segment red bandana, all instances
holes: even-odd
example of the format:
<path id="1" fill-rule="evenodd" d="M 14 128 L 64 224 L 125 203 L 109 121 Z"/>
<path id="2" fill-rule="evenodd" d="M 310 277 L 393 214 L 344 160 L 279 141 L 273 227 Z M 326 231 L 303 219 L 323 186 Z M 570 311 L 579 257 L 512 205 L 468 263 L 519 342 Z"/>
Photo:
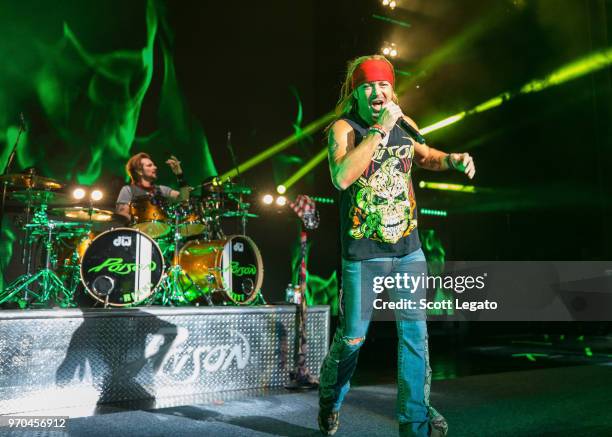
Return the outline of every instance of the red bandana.
<path id="1" fill-rule="evenodd" d="M 379 59 L 368 59 L 359 64 L 354 71 L 352 77 L 352 88 L 354 89 L 363 83 L 377 81 L 388 81 L 394 87 L 394 73 L 393 68 L 387 61 Z"/>

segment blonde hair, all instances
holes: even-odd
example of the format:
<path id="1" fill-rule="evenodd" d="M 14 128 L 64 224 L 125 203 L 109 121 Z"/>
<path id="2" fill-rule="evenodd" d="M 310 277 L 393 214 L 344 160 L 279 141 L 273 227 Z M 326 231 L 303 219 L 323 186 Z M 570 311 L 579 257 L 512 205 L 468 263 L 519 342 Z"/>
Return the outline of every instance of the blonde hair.
<path id="1" fill-rule="evenodd" d="M 387 62 L 393 71 L 393 66 L 388 59 L 381 55 L 370 55 L 368 56 L 362 56 L 354 59 L 348 62 L 346 76 L 340 92 L 340 97 L 336 105 L 335 110 L 336 119 L 337 119 L 357 109 L 356 105 L 357 101 L 354 95 L 354 91 L 352 87 L 352 79 L 355 69 L 362 63 L 367 60 L 373 59 L 380 60 Z M 398 104 L 398 100 L 394 90 L 393 92 L 392 100 Z"/>

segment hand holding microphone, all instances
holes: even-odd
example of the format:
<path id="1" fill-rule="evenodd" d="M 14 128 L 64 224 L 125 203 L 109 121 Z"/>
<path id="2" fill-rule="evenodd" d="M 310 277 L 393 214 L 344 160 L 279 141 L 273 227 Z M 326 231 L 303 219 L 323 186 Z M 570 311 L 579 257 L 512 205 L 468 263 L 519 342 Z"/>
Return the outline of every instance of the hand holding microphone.
<path id="1" fill-rule="evenodd" d="M 419 143 L 424 144 L 426 139 L 409 123 L 404 119 L 401 107 L 395 103 L 391 101 L 382 109 L 379 117 L 378 122 L 385 130 L 388 134 L 394 126 L 397 125 Z"/>
<path id="2" fill-rule="evenodd" d="M 403 114 L 401 109 L 398 105 L 393 102 L 388 102 L 381 110 L 377 122 L 385 131 L 388 134 L 396 124 L 398 120 L 402 118 Z"/>

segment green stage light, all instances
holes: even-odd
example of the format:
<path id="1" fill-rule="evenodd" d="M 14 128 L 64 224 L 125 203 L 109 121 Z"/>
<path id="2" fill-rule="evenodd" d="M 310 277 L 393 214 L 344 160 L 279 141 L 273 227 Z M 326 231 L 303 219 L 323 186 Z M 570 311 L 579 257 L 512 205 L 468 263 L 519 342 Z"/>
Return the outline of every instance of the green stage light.
<path id="1" fill-rule="evenodd" d="M 473 111 L 476 113 L 484 112 L 485 111 L 499 106 L 505 102 L 505 101 L 510 99 L 511 94 L 507 92 L 500 95 L 482 103 L 475 107 Z"/>
<path id="2" fill-rule="evenodd" d="M 397 69 L 394 69 L 396 75 L 409 76 L 413 76 L 413 73 L 410 72 Z"/>
<path id="3" fill-rule="evenodd" d="M 407 22 L 398 20 L 383 16 L 375 14 L 372 14 L 372 18 L 382 21 L 388 22 L 403 27 L 408 28 L 412 26 Z"/>
<path id="4" fill-rule="evenodd" d="M 327 157 L 327 148 L 324 148 L 314 157 L 309 161 L 293 175 L 288 179 L 281 184 L 283 186 L 288 189 L 309 172 Z"/>
<path id="5" fill-rule="evenodd" d="M 605 68 L 612 64 L 612 47 L 591 54 L 565 65 L 556 70 L 543 79 L 531 81 L 523 86 L 520 91 L 521 94 L 526 94 L 541 91 L 552 86 L 560 85 L 566 82 L 583 76 Z"/>
<path id="6" fill-rule="evenodd" d="M 487 100 L 466 111 L 458 113 L 421 129 L 421 134 L 425 135 L 463 120 L 467 116 L 486 111 L 500 106 L 518 94 L 526 94 L 543 90 L 549 87 L 561 84 L 587 74 L 595 72 L 612 64 L 612 47 L 602 51 L 594 53 L 561 67 L 542 80 L 534 80 L 523 86 L 519 92 L 505 92 L 493 98 Z M 243 164 L 239 168 L 226 173 L 221 178 L 226 179 L 250 168 L 297 142 L 300 138 L 292 135 L 269 149 L 252 158 Z M 325 158 L 328 149 L 324 148 L 301 169 L 283 184 L 288 188 L 294 184 Z M 301 135 L 313 133 L 321 127 L 329 123 L 335 118 L 334 113 L 330 112 L 318 120 L 312 123 L 305 128 Z M 423 66 L 427 65 L 432 66 L 437 65 L 439 61 L 437 56 L 422 62 Z M 413 79 L 409 79 L 398 86 L 398 95 L 407 89 L 407 83 Z M 469 32 L 462 39 L 463 43 L 472 39 L 475 35 Z"/>
<path id="7" fill-rule="evenodd" d="M 516 353 L 511 355 L 513 356 L 511 357 L 525 357 L 530 361 L 536 361 L 536 357 L 545 357 L 549 356 L 549 354 L 535 353 Z"/>
<path id="8" fill-rule="evenodd" d="M 311 123 L 304 128 L 299 135 L 292 135 L 286 138 L 262 152 L 256 155 L 234 169 L 227 172 L 220 176 L 220 180 L 224 181 L 248 170 L 269 158 L 291 146 L 303 138 L 316 132 L 323 127 L 331 122 L 335 118 L 335 114 L 332 112 L 329 113 Z M 284 184 L 287 188 L 290 185 Z"/>
<path id="9" fill-rule="evenodd" d="M 279 194 L 281 194 L 281 195 L 286 193 L 287 189 L 285 185 L 278 185 L 276 189 Z"/>
<path id="10" fill-rule="evenodd" d="M 447 211 L 441 210 L 422 208 L 419 211 L 420 214 L 426 216 L 436 216 L 445 217 L 448 215 Z"/>
<path id="11" fill-rule="evenodd" d="M 425 59 L 417 66 L 416 70 L 423 73 L 432 71 L 450 58 L 451 54 L 466 46 L 492 26 L 502 16 L 495 13 L 481 18 L 460 35 Z M 314 133 L 334 120 L 336 116 L 332 111 L 311 123 L 302 130 L 301 135 L 292 135 L 251 158 L 234 169 L 227 172 L 220 176 L 222 182 L 254 167 L 269 158 L 291 146 L 307 135 Z M 396 94 L 400 95 L 410 88 L 414 80 L 422 73 L 418 73 L 406 78 L 397 85 Z M 326 153 L 326 148 L 321 153 L 315 156 L 313 167 L 322 161 Z M 293 183 L 300 179 L 295 177 L 291 179 Z M 402 23 L 394 19 L 394 24 Z M 382 19 L 378 15 L 375 19 Z M 290 185 L 284 184 L 288 189 Z M 302 176 L 308 173 L 304 172 Z"/>
<path id="12" fill-rule="evenodd" d="M 608 49 L 593 53 L 561 67 L 542 79 L 533 80 L 522 86 L 518 92 L 505 92 L 476 106 L 471 109 L 449 117 L 436 123 L 421 129 L 423 135 L 450 125 L 455 123 L 470 115 L 483 112 L 500 106 L 518 95 L 532 93 L 542 91 L 550 87 L 559 85 L 610 66 L 612 63 L 612 47 Z"/>
<path id="13" fill-rule="evenodd" d="M 445 191 L 451 191 L 467 193 L 476 193 L 477 191 L 476 186 L 457 184 L 446 183 L 419 181 L 419 188 L 430 189 Z"/>
<path id="14" fill-rule="evenodd" d="M 313 196 L 309 196 L 311 199 L 318 203 L 323 204 L 334 204 L 335 202 L 336 201 L 332 198 L 326 197 Z"/>
<path id="15" fill-rule="evenodd" d="M 420 130 L 422 135 L 424 135 L 431 132 L 453 124 L 461 120 L 465 117 L 466 113 L 465 111 L 449 117 L 424 128 Z"/>

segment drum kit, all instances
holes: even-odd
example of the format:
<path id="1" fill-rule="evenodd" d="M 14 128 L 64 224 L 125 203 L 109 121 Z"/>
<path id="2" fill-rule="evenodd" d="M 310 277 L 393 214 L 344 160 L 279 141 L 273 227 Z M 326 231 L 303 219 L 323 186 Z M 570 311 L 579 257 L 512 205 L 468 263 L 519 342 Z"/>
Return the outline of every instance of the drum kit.
<path id="1" fill-rule="evenodd" d="M 263 275 L 262 257 L 257 246 L 246 234 L 246 220 L 257 215 L 248 212 L 249 204 L 243 200 L 251 193 L 250 188 L 230 183 L 206 182 L 191 190 L 189 200 L 182 202 L 145 196 L 134 199 L 130 206 L 131 222 L 111 211 L 94 207 L 92 202 L 78 204 L 60 190 L 66 187 L 61 182 L 29 173 L 0 176 L 0 184 L 4 185 L 4 192 L 23 218 L 20 226 L 24 233 L 22 260 L 26 272 L 0 292 L 0 302 L 18 302 L 22 307 L 54 304 L 64 307 L 74 307 L 80 295 L 88 295 L 92 304 L 113 307 L 157 304 L 174 306 L 187 305 L 250 305 L 265 302 L 261 294 Z M 235 235 L 224 235 L 221 224 L 228 217 L 239 217 L 241 232 Z"/>

